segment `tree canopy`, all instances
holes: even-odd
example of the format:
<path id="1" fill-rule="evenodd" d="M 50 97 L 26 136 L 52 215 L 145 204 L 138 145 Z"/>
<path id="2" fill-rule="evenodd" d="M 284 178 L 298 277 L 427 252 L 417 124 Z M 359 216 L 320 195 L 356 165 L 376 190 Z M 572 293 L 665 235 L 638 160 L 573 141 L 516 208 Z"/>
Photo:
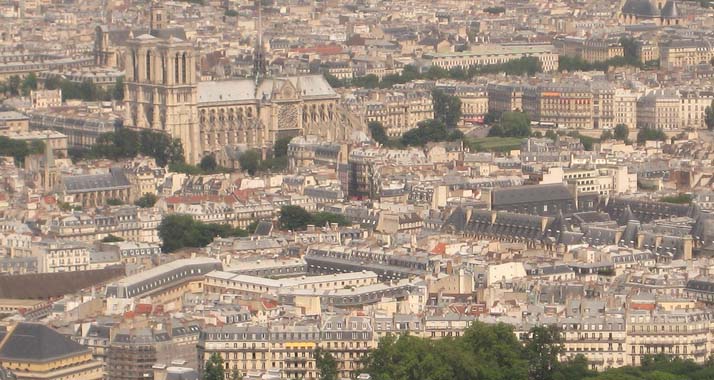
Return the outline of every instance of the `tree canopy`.
<path id="1" fill-rule="evenodd" d="M 403 134 L 401 138 L 401 143 L 405 146 L 423 146 L 429 142 L 454 141 L 460 140 L 464 137 L 463 133 L 456 129 L 448 128 L 442 121 L 429 119 L 418 123 L 418 127 L 410 130 Z"/>
<path id="2" fill-rule="evenodd" d="M 150 193 L 146 193 L 134 202 L 135 205 L 141 208 L 148 208 L 153 207 L 158 200 L 158 197 L 155 195 Z"/>
<path id="3" fill-rule="evenodd" d="M 225 374 L 224 361 L 219 353 L 212 353 L 208 360 L 206 361 L 203 374 L 203 380 L 225 380 Z"/>
<path id="4" fill-rule="evenodd" d="M 489 136 L 504 137 L 529 137 L 531 134 L 530 120 L 525 112 L 511 111 L 509 112 L 505 112 L 501 115 L 500 119 L 489 131 Z"/>
<path id="5" fill-rule="evenodd" d="M 614 131 L 613 137 L 618 140 L 623 141 L 627 141 L 629 136 L 629 130 L 627 126 L 623 124 L 619 124 L 615 126 Z"/>
<path id="6" fill-rule="evenodd" d="M 432 92 L 432 97 L 434 113 L 434 119 L 444 123 L 447 127 L 452 128 L 456 127 L 462 116 L 462 103 L 458 96 L 449 95 L 438 89 L 434 89 Z"/>
<path id="7" fill-rule="evenodd" d="M 637 140 L 639 143 L 643 143 L 647 141 L 666 141 L 667 137 L 665 133 L 661 130 L 657 129 L 643 128 L 639 130 L 637 136 Z"/>
<path id="8" fill-rule="evenodd" d="M 220 224 L 204 223 L 193 219 L 190 215 L 180 214 L 171 214 L 164 218 L 158 228 L 159 236 L 163 240 L 162 250 L 165 252 L 171 252 L 186 247 L 194 247 L 192 248 L 204 247 L 213 241 L 216 236 L 225 237 L 243 237 L 248 236 L 247 232 L 239 228 L 235 228 L 227 224 Z"/>
<path id="9" fill-rule="evenodd" d="M 279 221 L 280 228 L 284 230 L 293 230 L 291 231 L 303 230 L 309 225 L 314 225 L 320 227 L 333 223 L 343 226 L 350 225 L 350 221 L 343 215 L 326 212 L 320 212 L 313 214 L 310 213 L 302 207 L 293 205 L 289 205 L 281 207 Z"/>
<path id="10" fill-rule="evenodd" d="M 562 350 L 562 338 L 557 327 L 541 326 L 531 329 L 520 343 L 517 339 L 510 325 L 476 322 L 459 337 L 448 337 L 437 340 L 421 338 L 407 335 L 385 337 L 380 340 L 377 348 L 368 353 L 364 361 L 364 369 L 375 380 L 596 380 L 701 380 L 714 378 L 714 363 L 710 361 L 703 366 L 690 361 L 662 354 L 644 357 L 640 367 L 624 367 L 597 372 L 591 370 L 585 357 L 580 354 L 560 363 L 557 359 Z"/>

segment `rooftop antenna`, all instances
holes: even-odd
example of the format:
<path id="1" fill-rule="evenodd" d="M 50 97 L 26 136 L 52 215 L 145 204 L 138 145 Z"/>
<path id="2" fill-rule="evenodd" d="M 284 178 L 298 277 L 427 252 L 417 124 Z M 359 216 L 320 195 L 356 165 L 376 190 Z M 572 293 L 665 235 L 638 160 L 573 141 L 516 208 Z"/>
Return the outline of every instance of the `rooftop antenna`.
<path id="1" fill-rule="evenodd" d="M 259 84 L 261 76 L 265 76 L 266 72 L 266 67 L 264 50 L 263 43 L 262 16 L 262 0 L 255 0 L 255 6 L 257 13 L 256 25 L 257 37 L 257 45 L 255 46 L 254 57 L 253 75 L 255 79 L 256 86 Z"/>

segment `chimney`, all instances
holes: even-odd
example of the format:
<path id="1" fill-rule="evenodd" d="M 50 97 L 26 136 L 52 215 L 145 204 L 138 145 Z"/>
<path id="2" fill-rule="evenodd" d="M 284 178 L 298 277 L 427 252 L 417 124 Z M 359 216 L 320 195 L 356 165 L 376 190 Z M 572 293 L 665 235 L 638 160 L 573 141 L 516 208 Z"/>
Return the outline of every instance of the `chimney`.
<path id="1" fill-rule="evenodd" d="M 156 380 L 166 380 L 167 376 L 167 367 L 165 364 L 161 364 L 157 363 L 152 366 L 153 372 L 153 379 Z"/>

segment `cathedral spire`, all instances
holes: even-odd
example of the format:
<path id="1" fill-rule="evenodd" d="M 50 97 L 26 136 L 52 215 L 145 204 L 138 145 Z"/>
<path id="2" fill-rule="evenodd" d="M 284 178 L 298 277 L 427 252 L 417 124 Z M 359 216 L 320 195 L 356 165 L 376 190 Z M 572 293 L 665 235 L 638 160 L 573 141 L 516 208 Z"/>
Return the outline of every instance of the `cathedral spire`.
<path id="1" fill-rule="evenodd" d="M 265 55 L 263 43 L 262 16 L 262 0 L 255 0 L 255 7 L 257 12 L 256 25 L 257 40 L 254 50 L 253 74 L 256 85 L 260 82 L 260 78 L 266 75 L 266 68 Z"/>

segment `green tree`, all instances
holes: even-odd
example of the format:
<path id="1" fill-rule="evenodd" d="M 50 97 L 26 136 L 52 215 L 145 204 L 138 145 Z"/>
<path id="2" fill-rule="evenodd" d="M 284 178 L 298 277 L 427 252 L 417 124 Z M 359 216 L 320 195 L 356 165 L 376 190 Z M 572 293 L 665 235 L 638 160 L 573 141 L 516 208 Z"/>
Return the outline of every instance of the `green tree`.
<path id="1" fill-rule="evenodd" d="M 54 75 L 44 79 L 44 88 L 48 90 L 54 90 L 60 88 L 61 84 L 61 80 L 60 76 Z"/>
<path id="2" fill-rule="evenodd" d="M 204 247 L 213 241 L 214 237 L 244 237 L 249 235 L 246 231 L 226 224 L 215 224 L 196 221 L 189 215 L 181 214 L 170 214 L 163 219 L 158 228 L 159 236 L 163 241 L 162 250 L 165 252 L 171 252 L 186 247 L 191 247 L 195 248 Z"/>
<path id="3" fill-rule="evenodd" d="M 614 131 L 614 138 L 621 141 L 625 141 L 628 139 L 629 135 L 629 130 L 626 125 L 622 124 L 619 124 L 615 126 Z"/>
<path id="4" fill-rule="evenodd" d="M 124 239 L 120 237 L 110 234 L 109 234 L 100 241 L 105 243 L 116 242 L 120 242 L 124 241 Z"/>
<path id="5" fill-rule="evenodd" d="M 609 140 L 614 138 L 613 132 L 609 130 L 604 130 L 606 131 L 603 131 L 600 137 L 601 142 L 602 141 Z"/>
<path id="6" fill-rule="evenodd" d="M 14 140 L 4 136 L 0 136 L 0 156 L 9 156 L 14 158 L 16 165 L 20 165 L 24 163 L 25 158 L 30 154 L 30 150 L 27 143 L 21 140 Z"/>
<path id="7" fill-rule="evenodd" d="M 136 200 L 134 204 L 139 207 L 144 208 L 149 208 L 154 206 L 158 199 L 159 198 L 155 195 L 150 193 L 146 193 Z"/>
<path id="8" fill-rule="evenodd" d="M 35 73 L 31 73 L 26 76 L 22 82 L 21 87 L 21 91 L 23 96 L 25 96 L 29 95 L 31 91 L 36 90 L 37 90 L 38 83 L 37 81 L 37 77 Z"/>
<path id="9" fill-rule="evenodd" d="M 666 141 L 667 137 L 665 133 L 661 130 L 648 128 L 640 129 L 637 135 L 637 140 L 639 143 L 643 143 L 647 141 Z"/>
<path id="10" fill-rule="evenodd" d="M 14 75 L 9 77 L 6 83 L 6 88 L 9 93 L 14 96 L 20 95 L 21 85 L 22 81 L 20 77 L 16 75 Z"/>
<path id="11" fill-rule="evenodd" d="M 558 136 L 556 132 L 550 129 L 546 131 L 544 137 L 548 138 L 554 141 L 557 140 Z"/>
<path id="12" fill-rule="evenodd" d="M 461 140 L 464 136 L 458 129 L 450 129 L 445 126 L 443 122 L 436 120 L 429 119 L 418 123 L 418 127 L 410 130 L 403 134 L 400 141 L 404 146 L 423 146 L 430 142 L 452 141 Z"/>
<path id="13" fill-rule="evenodd" d="M 318 371 L 318 380 L 337 380 L 338 378 L 337 362 L 334 358 L 330 353 L 325 351 L 320 348 L 316 348 L 315 353 L 316 368 Z"/>
<path id="14" fill-rule="evenodd" d="M 237 366 L 234 365 L 234 366 L 231 371 L 230 378 L 230 380 L 242 380 L 243 378 L 243 377 L 242 373 L 238 370 Z"/>
<path id="15" fill-rule="evenodd" d="M 326 71 L 323 75 L 325 79 L 331 87 L 336 88 L 340 88 L 345 86 L 345 82 L 341 80 L 335 76 L 327 72 Z"/>
<path id="16" fill-rule="evenodd" d="M 226 11 L 225 9 L 224 15 L 227 17 L 234 17 L 238 16 L 238 12 L 236 10 L 232 9 L 227 9 Z"/>
<path id="17" fill-rule="evenodd" d="M 44 154 L 45 150 L 45 142 L 41 140 L 32 140 L 29 144 L 28 148 L 29 152 L 29 154 Z"/>
<path id="18" fill-rule="evenodd" d="M 675 196 L 667 196 L 660 198 L 660 202 L 679 204 L 689 204 L 692 202 L 693 198 L 691 194 L 679 194 Z"/>
<path id="19" fill-rule="evenodd" d="M 281 138 L 280 138 L 275 141 L 273 151 L 274 157 L 286 157 L 287 155 L 289 143 L 291 142 L 292 138 L 293 137 L 283 137 Z"/>
<path id="20" fill-rule="evenodd" d="M 320 212 L 312 215 L 311 218 L 311 224 L 322 227 L 328 224 L 336 223 L 341 226 L 347 226 L 352 224 L 350 222 L 344 215 L 326 212 Z"/>
<path id="21" fill-rule="evenodd" d="M 714 99 L 709 107 L 708 105 L 705 110 L 705 125 L 707 126 L 708 130 L 714 130 Z"/>
<path id="22" fill-rule="evenodd" d="M 446 94 L 440 90 L 436 89 L 432 91 L 432 97 L 434 113 L 434 118 L 439 121 L 440 121 L 450 128 L 456 127 L 461 119 L 462 113 L 462 104 L 460 98 L 456 96 Z"/>
<path id="23" fill-rule="evenodd" d="M 220 354 L 214 352 L 211 355 L 207 361 L 206 360 L 203 376 L 203 380 L 225 380 L 225 372 L 224 363 L 223 359 Z"/>
<path id="24" fill-rule="evenodd" d="M 255 150 L 252 149 L 245 152 L 240 155 L 238 160 L 241 167 L 244 171 L 248 172 L 249 175 L 255 175 L 259 167 L 260 157 L 259 153 Z"/>
<path id="25" fill-rule="evenodd" d="M 379 77 L 373 74 L 369 74 L 365 76 L 357 77 L 353 78 L 351 84 L 354 87 L 361 87 L 371 89 L 379 87 Z"/>
<path id="26" fill-rule="evenodd" d="M 499 122 L 494 126 L 493 126 L 489 132 L 489 136 L 512 137 L 529 137 L 531 133 L 530 121 L 528 117 L 524 112 L 514 111 L 504 112 L 501 116 Z"/>
<path id="27" fill-rule="evenodd" d="M 562 351 L 562 339 L 560 332 L 556 326 L 536 326 L 531 329 L 525 341 L 525 345 L 524 350 L 529 363 L 529 379 L 534 380 L 552 380 L 554 372 L 558 365 L 558 357 Z"/>
<path id="28" fill-rule="evenodd" d="M 106 200 L 106 204 L 112 206 L 116 206 L 123 205 L 124 203 L 121 199 L 115 198 L 110 198 Z"/>
<path id="29" fill-rule="evenodd" d="M 303 229 L 312 222 L 312 215 L 306 210 L 299 206 L 288 205 L 281 207 L 279 221 L 281 229 L 294 231 Z"/>
<path id="30" fill-rule="evenodd" d="M 124 78 L 122 77 L 118 77 L 112 89 L 112 99 L 119 101 L 123 101 L 124 97 Z"/>
<path id="31" fill-rule="evenodd" d="M 218 165 L 214 155 L 210 154 L 205 156 L 200 160 L 199 167 L 203 170 L 208 172 L 212 172 L 216 170 L 218 167 Z"/>
<path id="32" fill-rule="evenodd" d="M 371 135 L 374 140 L 379 143 L 385 146 L 389 144 L 389 139 L 381 122 L 377 121 L 372 121 L 368 123 L 368 128 Z"/>

